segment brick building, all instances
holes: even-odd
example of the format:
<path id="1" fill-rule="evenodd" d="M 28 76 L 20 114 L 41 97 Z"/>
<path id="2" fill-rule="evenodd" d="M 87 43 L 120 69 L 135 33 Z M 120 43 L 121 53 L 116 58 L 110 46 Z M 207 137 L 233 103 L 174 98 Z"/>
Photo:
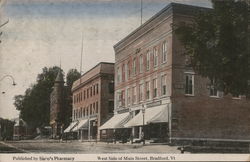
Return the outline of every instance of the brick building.
<path id="1" fill-rule="evenodd" d="M 103 124 L 113 113 L 114 101 L 114 63 L 101 62 L 87 72 L 82 75 L 81 78 L 74 82 L 72 87 L 73 99 L 72 122 L 69 126 L 64 132 L 77 132 L 79 139 L 87 140 L 96 139 L 100 139 L 100 134 L 98 131 L 99 126 Z"/>
<path id="2" fill-rule="evenodd" d="M 0 118 L 0 141 L 3 140 L 12 140 L 13 138 L 14 130 L 14 126 L 15 122 L 7 119 Z"/>
<path id="3" fill-rule="evenodd" d="M 105 123 L 101 129 L 107 130 L 112 129 L 116 131 L 120 134 L 125 134 L 127 139 L 130 133 L 135 138 L 141 138 L 150 139 L 156 141 L 165 141 L 169 139 L 173 141 L 187 140 L 224 141 L 250 140 L 250 120 L 249 116 L 250 112 L 250 101 L 243 96 L 224 95 L 213 86 L 213 82 L 196 74 L 188 65 L 189 58 L 185 56 L 183 47 L 172 28 L 176 24 L 192 20 L 192 15 L 197 11 L 207 12 L 207 8 L 171 3 L 130 34 L 123 39 L 114 46 L 115 54 L 115 102 L 114 117 Z"/>
<path id="4" fill-rule="evenodd" d="M 53 90 L 50 96 L 50 118 L 51 134 L 52 138 L 57 138 L 61 137 L 62 133 L 63 133 L 63 129 L 65 125 L 65 119 L 67 111 L 66 112 L 67 107 L 65 105 L 66 97 L 65 99 L 66 93 L 66 87 L 64 86 L 64 82 L 63 75 L 61 70 L 59 70 L 54 85 Z"/>

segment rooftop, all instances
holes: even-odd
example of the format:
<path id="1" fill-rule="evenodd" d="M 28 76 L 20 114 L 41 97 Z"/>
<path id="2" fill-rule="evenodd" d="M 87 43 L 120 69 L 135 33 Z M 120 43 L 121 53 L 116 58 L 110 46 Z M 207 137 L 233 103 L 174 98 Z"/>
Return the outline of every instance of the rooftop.
<path id="1" fill-rule="evenodd" d="M 210 8 L 196 6 L 183 4 L 179 3 L 171 3 L 169 4 L 157 13 L 144 23 L 128 35 L 124 38 L 114 45 L 114 48 L 116 48 L 123 43 L 128 39 L 137 33 L 145 28 L 146 26 L 159 17 L 163 14 L 167 13 L 167 11 L 169 15 L 174 13 L 176 14 L 193 15 L 198 11 L 202 11 L 207 10 Z"/>

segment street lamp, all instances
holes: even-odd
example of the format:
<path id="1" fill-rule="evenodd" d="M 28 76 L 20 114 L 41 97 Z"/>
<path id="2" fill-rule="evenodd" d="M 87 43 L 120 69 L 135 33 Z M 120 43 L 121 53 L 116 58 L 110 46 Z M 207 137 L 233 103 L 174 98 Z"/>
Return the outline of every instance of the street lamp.
<path id="1" fill-rule="evenodd" d="M 16 83 L 13 76 L 11 75 L 6 75 L 4 76 L 0 79 L 0 81 L 1 81 L 6 78 L 8 77 L 12 79 L 12 85 L 15 86 L 16 86 Z M 3 94 L 5 94 L 4 90 L 2 93 Z"/>
<path id="2" fill-rule="evenodd" d="M 143 137 L 142 135 L 143 145 L 145 145 L 145 128 L 144 130 L 145 124 L 144 125 L 145 119 L 145 108 L 144 104 L 142 104 L 142 108 L 143 122 L 142 132 L 143 134 L 142 133 Z"/>

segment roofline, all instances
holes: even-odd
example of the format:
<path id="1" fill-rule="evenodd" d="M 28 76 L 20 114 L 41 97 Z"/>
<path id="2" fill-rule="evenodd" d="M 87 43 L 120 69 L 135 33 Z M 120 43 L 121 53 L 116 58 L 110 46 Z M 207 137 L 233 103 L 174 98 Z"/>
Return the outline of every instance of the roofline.
<path id="1" fill-rule="evenodd" d="M 116 63 L 106 62 L 99 62 L 99 63 L 87 71 L 81 75 L 79 79 L 76 80 L 78 80 L 83 76 L 87 74 L 89 72 L 94 69 L 98 66 L 102 64 L 107 64 L 114 65 Z"/>
<path id="2" fill-rule="evenodd" d="M 210 8 L 197 6 L 193 5 L 189 5 L 180 3 L 176 3 L 172 2 L 170 3 L 165 7 L 158 12 L 145 22 L 141 25 L 138 27 L 128 35 L 124 38 L 122 39 L 112 47 L 115 48 L 117 47 L 127 39 L 143 28 L 147 25 L 152 21 L 158 17 L 163 13 L 166 11 L 167 11 L 173 8 L 174 5 L 177 6 L 175 5 L 180 6 L 185 6 L 197 8 L 202 9 L 208 9 Z M 173 14 L 173 11 L 172 12 Z"/>

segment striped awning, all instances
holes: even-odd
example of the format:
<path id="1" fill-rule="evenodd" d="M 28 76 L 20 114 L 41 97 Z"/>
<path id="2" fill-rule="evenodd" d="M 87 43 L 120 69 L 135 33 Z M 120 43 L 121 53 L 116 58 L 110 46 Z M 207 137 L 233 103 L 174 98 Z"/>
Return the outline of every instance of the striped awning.
<path id="1" fill-rule="evenodd" d="M 72 130 L 78 123 L 77 121 L 73 121 L 75 122 L 71 122 L 69 126 L 64 130 L 64 133 L 71 132 Z"/>
<path id="2" fill-rule="evenodd" d="M 80 129 L 88 129 L 89 120 L 87 119 L 82 119 L 84 120 L 80 120 L 78 124 L 72 129 L 73 132 L 78 131 Z"/>
<path id="3" fill-rule="evenodd" d="M 99 126 L 99 130 L 111 129 L 124 128 L 124 124 L 125 124 L 129 121 L 130 117 L 130 113 L 128 112 L 124 112 L 126 113 L 117 114 L 115 115 L 100 127 Z"/>
<path id="4" fill-rule="evenodd" d="M 146 125 L 152 123 L 159 123 L 168 122 L 168 110 L 167 105 L 161 105 L 159 106 L 145 109 L 144 118 L 144 125 Z M 143 124 L 143 116 L 142 109 L 140 112 L 124 125 L 125 127 L 142 126 Z"/>

